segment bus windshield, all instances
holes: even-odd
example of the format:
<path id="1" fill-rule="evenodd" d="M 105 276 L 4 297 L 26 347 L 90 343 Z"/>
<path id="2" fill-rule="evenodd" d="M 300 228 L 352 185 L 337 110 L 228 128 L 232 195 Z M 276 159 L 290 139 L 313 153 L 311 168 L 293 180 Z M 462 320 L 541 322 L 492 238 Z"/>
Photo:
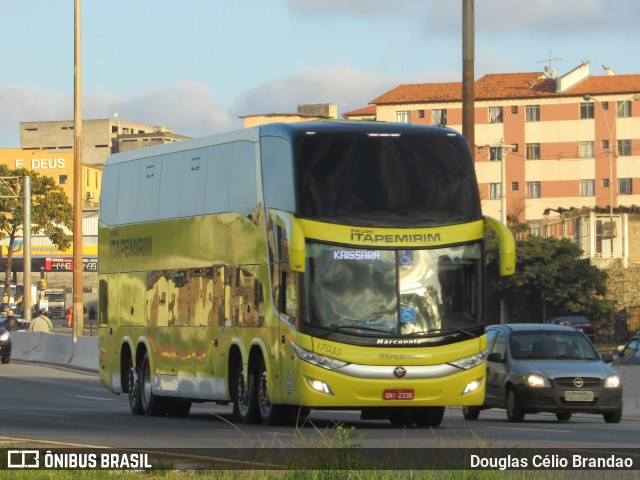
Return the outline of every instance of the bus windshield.
<path id="1" fill-rule="evenodd" d="M 482 218 L 480 201 L 473 165 L 464 139 L 454 136 L 440 136 L 400 134 L 389 136 L 348 132 L 344 134 L 317 132 L 297 138 L 297 169 L 299 180 L 297 192 L 298 216 L 328 222 L 364 226 L 407 226 L 420 227 L 476 221 Z"/>
<path id="2" fill-rule="evenodd" d="M 480 323 L 481 300 L 481 243 L 437 249 L 384 250 L 355 249 L 309 242 L 307 257 L 307 272 L 305 276 L 306 322 L 309 326 L 355 335 L 389 336 L 442 333 L 449 329 L 472 327 Z"/>

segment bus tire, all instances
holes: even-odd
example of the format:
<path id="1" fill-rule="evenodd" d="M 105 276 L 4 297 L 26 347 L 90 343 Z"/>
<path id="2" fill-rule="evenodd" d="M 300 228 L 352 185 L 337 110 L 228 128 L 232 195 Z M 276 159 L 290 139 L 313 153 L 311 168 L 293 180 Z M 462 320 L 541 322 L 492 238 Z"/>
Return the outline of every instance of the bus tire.
<path id="1" fill-rule="evenodd" d="M 261 358 L 258 371 L 257 392 L 258 404 L 262 423 L 267 426 L 282 425 L 289 419 L 289 411 L 286 406 L 282 405 L 272 404 L 270 400 L 270 396 L 268 379 L 268 375 L 266 369 L 266 365 L 263 358 Z"/>
<path id="2" fill-rule="evenodd" d="M 143 413 L 148 416 L 163 416 L 167 411 L 167 400 L 166 398 L 155 395 L 152 390 L 152 383 L 148 353 L 145 353 L 141 365 L 139 377 L 140 391 L 140 396 Z"/>
<path id="3" fill-rule="evenodd" d="M 478 419 L 479 418 L 480 410 L 481 410 L 479 406 L 463 406 L 462 408 L 463 416 L 465 420 L 471 420 L 473 421 Z"/>
<path id="4" fill-rule="evenodd" d="M 244 424 L 256 423 L 259 415 L 256 387 L 256 376 L 250 365 L 249 368 L 246 389 L 244 383 L 244 371 L 241 358 L 238 357 L 238 363 L 236 369 L 236 375 L 234 387 L 235 391 L 234 406 L 234 415 Z"/>
<path id="5" fill-rule="evenodd" d="M 445 411 L 445 407 L 436 406 L 438 407 L 414 407 L 412 413 L 413 420 L 418 427 L 436 427 L 441 424 Z"/>
<path id="6" fill-rule="evenodd" d="M 143 414 L 140 390 L 139 373 L 138 369 L 133 362 L 133 357 L 129 356 L 128 374 L 127 376 L 128 380 L 127 389 L 130 408 L 134 415 L 139 415 Z"/>

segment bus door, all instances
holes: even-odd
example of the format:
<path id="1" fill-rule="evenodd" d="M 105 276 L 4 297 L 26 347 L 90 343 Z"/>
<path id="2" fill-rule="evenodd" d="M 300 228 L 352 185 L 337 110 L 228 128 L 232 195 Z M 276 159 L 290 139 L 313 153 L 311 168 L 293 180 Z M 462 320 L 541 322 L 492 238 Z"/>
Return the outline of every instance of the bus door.
<path id="1" fill-rule="evenodd" d="M 104 386 L 114 391 L 121 391 L 119 374 L 120 370 L 119 362 L 120 356 L 121 341 L 118 330 L 119 323 L 117 308 L 114 307 L 118 305 L 118 274 L 110 274 L 101 276 L 99 283 L 98 312 L 99 362 L 100 379 Z"/>

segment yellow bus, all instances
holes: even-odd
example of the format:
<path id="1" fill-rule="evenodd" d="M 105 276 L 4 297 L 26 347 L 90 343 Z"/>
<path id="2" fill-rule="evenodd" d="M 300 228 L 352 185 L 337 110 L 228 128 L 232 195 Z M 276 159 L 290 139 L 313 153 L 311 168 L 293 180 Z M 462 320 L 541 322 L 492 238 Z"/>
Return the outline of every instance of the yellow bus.
<path id="1" fill-rule="evenodd" d="M 514 273 L 514 240 L 506 226 L 482 215 L 474 167 L 465 139 L 458 133 L 446 128 L 387 123 L 336 121 L 269 125 L 112 155 L 105 163 L 102 179 L 99 238 L 99 364 L 101 381 L 110 391 L 127 394 L 133 414 L 187 416 L 194 401 L 232 404 L 234 416 L 244 423 L 276 424 L 315 409 L 358 409 L 364 419 L 386 419 L 397 425 L 439 426 L 446 406 L 483 404 L 486 361 L 484 302 L 484 227 L 489 224 L 500 240 L 502 274 Z"/>

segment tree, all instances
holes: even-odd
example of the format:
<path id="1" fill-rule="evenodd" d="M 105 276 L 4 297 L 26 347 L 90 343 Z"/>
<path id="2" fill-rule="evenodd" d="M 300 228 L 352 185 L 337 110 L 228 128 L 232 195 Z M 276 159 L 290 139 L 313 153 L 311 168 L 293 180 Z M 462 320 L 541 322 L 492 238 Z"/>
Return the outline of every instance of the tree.
<path id="1" fill-rule="evenodd" d="M 71 244 L 72 236 L 67 234 L 67 230 L 72 230 L 73 223 L 72 214 L 72 207 L 63 189 L 55 183 L 53 179 L 23 168 L 11 170 L 5 165 L 0 165 L 0 177 L 31 177 L 31 213 L 32 235 L 44 234 L 48 236 L 53 244 L 60 250 L 68 248 Z M 8 238 L 7 263 L 5 273 L 5 291 L 8 291 L 11 279 L 12 267 L 13 248 L 16 237 L 22 234 L 23 221 L 24 217 L 22 191 L 22 181 L 16 181 L 15 186 L 18 198 L 0 198 L 0 239 Z"/>
<path id="2" fill-rule="evenodd" d="M 493 240 L 487 242 L 488 257 L 487 272 L 489 287 L 488 291 L 490 302 L 488 310 L 490 317 L 496 316 L 496 305 L 502 297 L 506 301 L 509 313 L 509 321 L 513 323 L 534 322 L 542 322 L 555 316 L 566 315 L 584 315 L 596 322 L 609 318 L 613 310 L 613 305 L 605 299 L 607 274 L 580 257 L 582 253 L 580 247 L 569 239 L 547 238 L 529 235 L 527 239 L 516 241 L 516 272 L 513 276 L 500 278 L 497 274 L 496 246 Z"/>

